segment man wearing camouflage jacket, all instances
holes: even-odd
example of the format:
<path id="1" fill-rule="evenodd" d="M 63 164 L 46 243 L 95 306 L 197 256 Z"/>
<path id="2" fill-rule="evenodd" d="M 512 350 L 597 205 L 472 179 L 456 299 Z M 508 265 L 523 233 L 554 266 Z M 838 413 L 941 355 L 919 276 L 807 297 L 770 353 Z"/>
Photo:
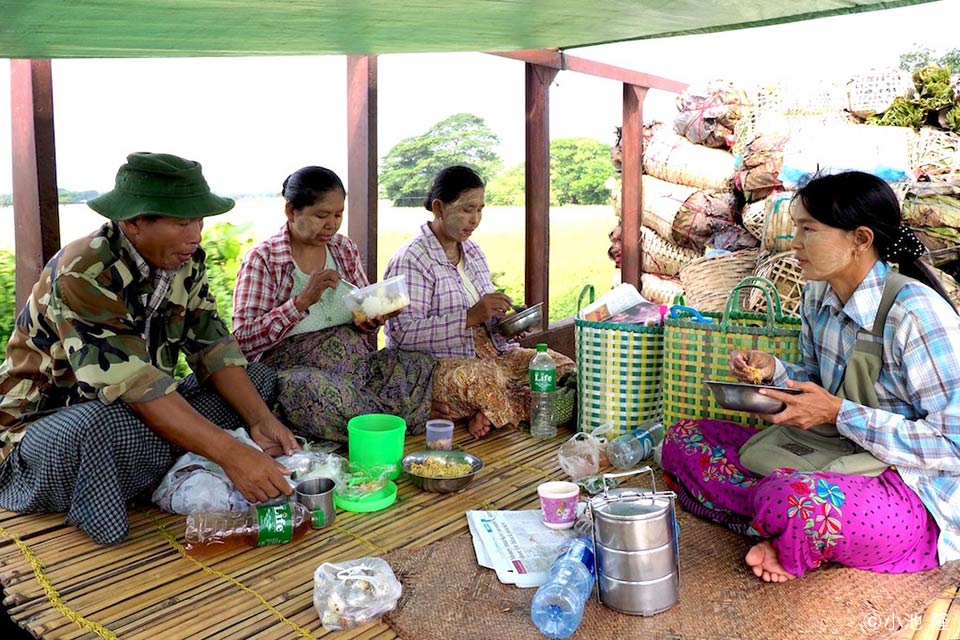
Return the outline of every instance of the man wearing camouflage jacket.
<path id="1" fill-rule="evenodd" d="M 292 493 L 284 475 L 290 473 L 271 457 L 298 449 L 294 436 L 271 414 L 264 399 L 272 394 L 276 376 L 267 366 L 247 363 L 217 310 L 206 279 L 203 250 L 199 246 L 204 217 L 229 211 L 234 201 L 211 194 L 198 163 L 167 154 L 134 153 L 118 171 L 115 189 L 87 203 L 110 220 L 100 229 L 63 247 L 44 269 L 17 321 L 0 372 L 0 440 L 13 447 L 0 466 L 0 507 L 20 512 L 66 512 L 66 522 L 80 527 L 99 543 L 119 543 L 128 536 L 127 502 L 159 481 L 183 450 L 194 451 L 220 464 L 243 495 L 254 502 Z M 264 453 L 236 440 L 223 429 L 245 426 Z M 172 376 L 181 351 L 195 373 L 179 383 Z"/>

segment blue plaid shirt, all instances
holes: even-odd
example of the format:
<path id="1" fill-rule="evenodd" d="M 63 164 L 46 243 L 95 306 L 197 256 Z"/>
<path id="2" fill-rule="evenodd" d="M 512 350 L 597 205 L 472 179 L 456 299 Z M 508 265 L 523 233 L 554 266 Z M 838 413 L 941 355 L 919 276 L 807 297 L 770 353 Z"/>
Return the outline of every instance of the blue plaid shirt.
<path id="1" fill-rule="evenodd" d="M 901 290 L 887 317 L 883 335 L 883 361 L 876 390 L 880 406 L 875 409 L 844 400 L 837 418 L 838 431 L 897 469 L 904 482 L 916 492 L 941 527 L 938 549 L 940 563 L 960 558 L 960 318 L 936 292 L 917 282 L 911 282 Z M 785 385 L 787 376 L 798 381 L 813 381 L 835 395 L 841 383 L 847 361 L 853 351 L 859 329 L 872 329 L 889 266 L 879 260 L 844 306 L 826 282 L 808 282 L 803 292 L 801 349 L 802 363 L 795 365 L 778 362 L 774 384 Z"/>

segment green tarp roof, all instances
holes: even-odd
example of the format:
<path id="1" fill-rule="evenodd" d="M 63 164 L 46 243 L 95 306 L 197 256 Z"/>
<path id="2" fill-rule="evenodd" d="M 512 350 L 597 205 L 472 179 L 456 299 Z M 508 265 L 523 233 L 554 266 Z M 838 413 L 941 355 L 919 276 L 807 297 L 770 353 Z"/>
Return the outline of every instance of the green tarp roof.
<path id="1" fill-rule="evenodd" d="M 0 0 L 0 57 L 23 58 L 92 57 L 139 57 L 429 52 L 450 51 L 495 51 L 538 48 L 566 48 L 616 41 L 651 38 L 766 25 L 830 15 L 918 4 L 928 0 L 899 0 L 884 2 L 861 0 L 323 0 Z"/>

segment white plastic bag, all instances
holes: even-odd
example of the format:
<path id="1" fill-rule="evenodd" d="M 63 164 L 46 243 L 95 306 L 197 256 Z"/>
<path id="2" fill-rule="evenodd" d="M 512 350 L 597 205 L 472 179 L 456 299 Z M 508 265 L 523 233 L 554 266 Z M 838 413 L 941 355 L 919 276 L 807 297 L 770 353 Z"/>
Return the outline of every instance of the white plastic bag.
<path id="1" fill-rule="evenodd" d="M 581 310 L 579 317 L 591 321 L 602 321 L 617 313 L 621 312 L 642 302 L 647 302 L 631 283 L 622 283 Z"/>
<path id="2" fill-rule="evenodd" d="M 152 501 L 165 511 L 182 514 L 187 514 L 199 511 L 228 511 L 239 512 L 246 511 L 251 505 L 234 486 L 220 466 L 198 454 L 188 452 L 179 458 L 164 477 L 152 496 Z M 259 450 L 259 446 L 252 440 L 244 429 L 238 429 L 227 432 L 233 437 Z"/>
<path id="3" fill-rule="evenodd" d="M 783 153 L 783 164 L 778 177 L 786 190 L 795 190 L 808 178 L 816 174 L 830 174 L 853 170 L 870 173 L 889 182 L 896 182 L 908 179 L 912 176 L 909 154 L 910 142 L 915 133 L 912 129 L 901 127 L 863 125 L 834 124 L 804 128 L 792 134 L 785 145 Z"/>
<path id="4" fill-rule="evenodd" d="M 606 422 L 589 433 L 585 432 L 578 432 L 563 444 L 558 451 L 558 458 L 561 469 L 574 480 L 590 476 L 596 475 L 600 466 L 601 450 L 606 445 L 606 439 L 602 437 L 613 425 Z"/>
<path id="5" fill-rule="evenodd" d="M 380 558 L 365 557 L 358 559 L 333 563 L 325 562 L 315 571 L 314 580 L 313 602 L 322 624 L 328 630 L 347 629 L 367 623 L 394 609 L 402 591 L 401 585 L 387 562 Z"/>
<path id="6" fill-rule="evenodd" d="M 188 452 L 180 457 L 164 477 L 152 496 L 152 501 L 163 510 L 184 515 L 200 511 L 218 511 L 245 512 L 252 506 L 235 487 L 221 466 L 198 454 Z M 346 461 L 340 456 L 311 448 L 308 444 L 304 449 L 289 456 L 277 457 L 277 461 L 293 472 L 287 478 L 291 487 L 303 480 L 316 477 L 327 477 L 340 484 L 345 473 Z M 261 450 L 243 428 L 229 431 L 231 436 L 256 449 Z M 284 495 L 270 502 L 286 500 Z"/>

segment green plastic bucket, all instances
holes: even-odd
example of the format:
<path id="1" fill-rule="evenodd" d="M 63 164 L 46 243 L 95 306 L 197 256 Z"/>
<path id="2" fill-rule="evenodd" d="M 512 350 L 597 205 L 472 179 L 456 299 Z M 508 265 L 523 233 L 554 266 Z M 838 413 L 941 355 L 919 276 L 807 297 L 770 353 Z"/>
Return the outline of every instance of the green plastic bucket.
<path id="1" fill-rule="evenodd" d="M 350 462 L 364 468 L 390 464 L 395 465 L 396 471 L 389 476 L 395 480 L 400 474 L 400 463 L 403 453 L 406 424 L 404 420 L 397 416 L 385 414 L 363 414 L 350 419 L 347 426 L 348 432 L 348 458 Z"/>

